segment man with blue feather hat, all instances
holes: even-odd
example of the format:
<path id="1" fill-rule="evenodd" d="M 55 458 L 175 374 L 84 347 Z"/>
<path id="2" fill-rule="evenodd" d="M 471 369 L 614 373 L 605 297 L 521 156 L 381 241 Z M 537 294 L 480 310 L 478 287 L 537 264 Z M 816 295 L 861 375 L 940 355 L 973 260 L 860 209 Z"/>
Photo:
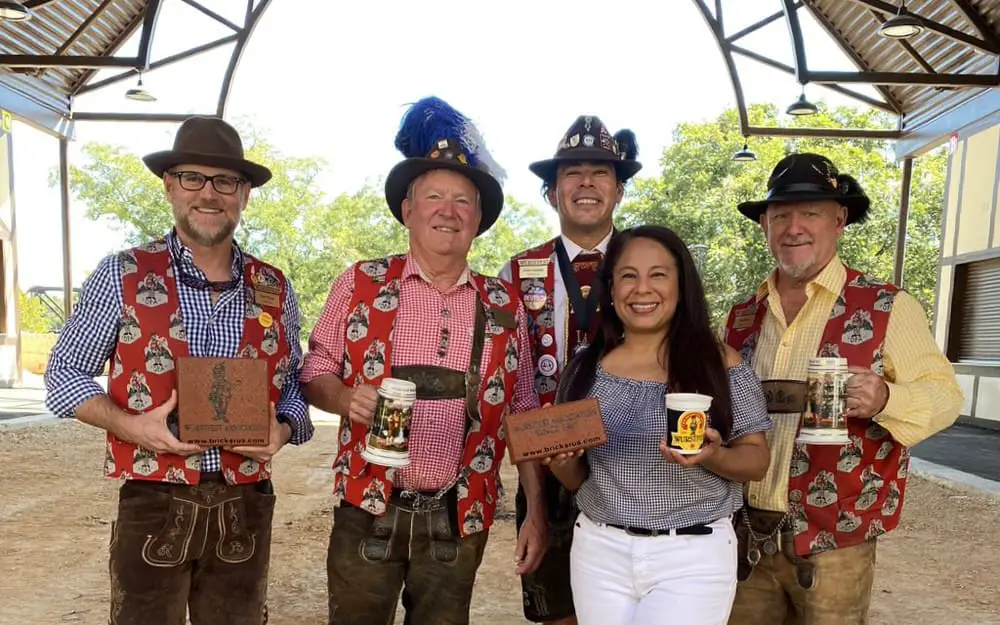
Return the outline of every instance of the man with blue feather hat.
<path id="1" fill-rule="evenodd" d="M 573 356 L 587 346 L 601 325 L 592 288 L 598 268 L 612 236 L 614 211 L 624 196 L 624 186 L 641 168 L 635 134 L 624 128 L 613 135 L 598 116 L 580 115 L 563 135 L 552 158 L 530 164 L 529 169 L 542 180 L 542 193 L 560 217 L 560 236 L 514 256 L 501 271 L 500 277 L 515 284 L 527 310 L 532 341 L 532 361 L 536 388 L 542 404 L 554 403 L 560 375 Z M 546 512 L 547 551 L 537 570 L 522 575 L 523 610 L 527 620 L 554 625 L 576 625 L 575 612 L 570 585 L 569 559 L 573 524 L 577 515 L 572 494 L 545 468 L 543 488 Z M 519 533 L 535 533 L 534 520 L 525 492 L 519 490 L 515 501 Z"/>
<path id="2" fill-rule="evenodd" d="M 311 337 L 301 376 L 307 399 L 320 409 L 341 415 L 339 448 L 333 464 L 335 509 L 327 561 L 330 624 L 365 625 L 391 622 L 401 590 L 407 625 L 468 624 L 473 586 L 497 507 L 503 502 L 499 471 L 506 447 L 502 425 L 505 414 L 538 408 L 526 314 L 517 291 L 507 282 L 475 273 L 466 260 L 473 240 L 496 223 L 504 203 L 501 170 L 492 159 L 472 121 L 438 98 L 428 97 L 412 105 L 403 119 L 394 144 L 406 158 L 391 170 L 384 187 L 390 211 L 409 231 L 409 249 L 405 254 L 358 262 L 337 278 Z M 387 467 L 365 459 L 368 433 L 379 399 L 378 388 L 384 378 L 406 379 L 417 386 L 408 435 L 408 464 Z M 544 532 L 523 532 L 517 545 L 518 574 L 535 569 L 544 549 Z M 532 518 L 544 519 L 539 466 L 523 464 L 520 477 Z"/>

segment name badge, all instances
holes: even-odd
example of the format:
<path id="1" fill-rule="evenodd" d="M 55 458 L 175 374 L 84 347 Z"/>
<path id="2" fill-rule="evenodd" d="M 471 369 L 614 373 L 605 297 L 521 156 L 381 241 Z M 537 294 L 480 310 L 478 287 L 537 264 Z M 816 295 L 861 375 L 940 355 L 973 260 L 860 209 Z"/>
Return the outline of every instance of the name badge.
<path id="1" fill-rule="evenodd" d="M 549 259 L 519 259 L 518 261 L 520 278 L 524 279 L 527 278 L 535 279 L 547 277 L 550 263 Z"/>
<path id="2" fill-rule="evenodd" d="M 744 309 L 736 312 L 733 324 L 735 330 L 743 330 L 751 327 L 755 320 L 757 312 L 756 309 Z"/>
<path id="3" fill-rule="evenodd" d="M 280 307 L 280 288 L 275 286 L 256 284 L 253 289 L 255 303 L 260 306 L 267 307 Z"/>

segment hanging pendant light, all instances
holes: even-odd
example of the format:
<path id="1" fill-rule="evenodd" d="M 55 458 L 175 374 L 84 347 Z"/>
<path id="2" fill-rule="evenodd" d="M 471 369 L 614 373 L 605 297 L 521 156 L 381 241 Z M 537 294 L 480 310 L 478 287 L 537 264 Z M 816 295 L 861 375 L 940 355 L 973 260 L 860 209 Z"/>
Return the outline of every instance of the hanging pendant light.
<path id="1" fill-rule="evenodd" d="M 0 0 L 0 20 L 19 21 L 27 20 L 31 18 L 31 11 L 20 2 Z"/>
<path id="2" fill-rule="evenodd" d="M 908 39 L 918 34 L 924 30 L 923 22 L 917 17 L 907 12 L 905 5 L 905 0 L 901 0 L 896 15 L 882 23 L 878 31 L 882 37 L 893 39 Z"/>
<path id="3" fill-rule="evenodd" d="M 748 146 L 748 140 L 745 136 L 744 146 L 738 151 L 734 153 L 732 160 L 738 162 L 751 162 L 757 160 L 755 153 L 750 150 Z"/>
<path id="4" fill-rule="evenodd" d="M 805 116 L 818 113 L 818 107 L 806 99 L 804 91 L 805 85 L 802 86 L 802 91 L 798 100 L 789 106 L 786 110 L 787 114 L 795 116 Z"/>
<path id="5" fill-rule="evenodd" d="M 143 87 L 142 76 L 140 71 L 137 86 L 127 90 L 125 96 L 128 99 L 143 102 L 152 102 L 158 99 L 150 92 Z"/>

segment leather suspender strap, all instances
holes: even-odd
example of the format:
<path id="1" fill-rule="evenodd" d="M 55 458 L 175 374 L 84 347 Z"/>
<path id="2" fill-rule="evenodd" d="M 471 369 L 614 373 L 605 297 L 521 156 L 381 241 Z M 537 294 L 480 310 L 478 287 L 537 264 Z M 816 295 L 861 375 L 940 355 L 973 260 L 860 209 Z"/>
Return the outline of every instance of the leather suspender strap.
<path id="1" fill-rule="evenodd" d="M 477 292 L 476 299 L 476 315 L 471 354 L 469 366 L 465 376 L 466 398 L 466 433 L 470 430 L 473 420 L 482 421 L 479 412 L 479 391 L 481 383 L 481 363 L 485 340 L 486 328 L 486 317 L 484 304 Z"/>

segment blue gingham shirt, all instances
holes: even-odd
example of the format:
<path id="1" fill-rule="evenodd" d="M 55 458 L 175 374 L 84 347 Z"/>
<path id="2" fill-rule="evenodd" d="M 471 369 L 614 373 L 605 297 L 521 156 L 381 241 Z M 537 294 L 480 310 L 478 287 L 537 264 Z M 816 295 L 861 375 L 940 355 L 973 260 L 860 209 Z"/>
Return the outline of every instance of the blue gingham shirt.
<path id="1" fill-rule="evenodd" d="M 111 357 L 116 346 L 119 320 L 123 313 L 124 301 L 120 263 L 116 254 L 104 259 L 86 280 L 73 314 L 64 327 L 52 352 L 45 376 L 47 409 L 60 418 L 74 417 L 77 407 L 92 397 L 104 395 L 105 391 L 95 380 Z M 213 307 L 209 290 L 194 289 L 177 280 L 178 298 L 190 353 L 194 357 L 236 357 L 241 343 L 247 294 L 244 276 L 242 251 L 234 243 L 232 276 L 239 279 L 238 286 L 222 293 Z M 289 345 L 289 368 L 276 409 L 277 414 L 288 419 L 292 432 L 289 443 L 302 444 L 312 437 L 314 429 L 299 383 L 302 354 L 300 340 L 300 318 L 297 299 L 289 281 L 283 305 L 283 316 L 286 339 Z M 171 250 L 172 264 L 179 261 L 183 272 L 204 279 L 205 275 L 194 263 L 192 254 L 171 231 L 166 238 Z M 203 452 L 201 470 L 205 472 L 221 471 L 220 451 L 214 447 Z"/>
<path id="2" fill-rule="evenodd" d="M 623 378 L 610 374 L 599 365 L 594 385 L 588 396 L 599 398 L 608 443 L 587 451 L 590 474 L 576 495 L 578 508 L 595 522 L 659 530 L 672 529 L 710 523 L 733 514 L 743 505 L 743 486 L 719 476 L 700 466 L 686 468 L 666 461 L 659 451 L 660 441 L 665 438 L 668 429 L 664 398 L 667 388 L 664 383 Z M 744 362 L 728 370 L 733 419 L 730 441 L 752 433 L 765 431 L 773 427 L 759 380 Z"/>

